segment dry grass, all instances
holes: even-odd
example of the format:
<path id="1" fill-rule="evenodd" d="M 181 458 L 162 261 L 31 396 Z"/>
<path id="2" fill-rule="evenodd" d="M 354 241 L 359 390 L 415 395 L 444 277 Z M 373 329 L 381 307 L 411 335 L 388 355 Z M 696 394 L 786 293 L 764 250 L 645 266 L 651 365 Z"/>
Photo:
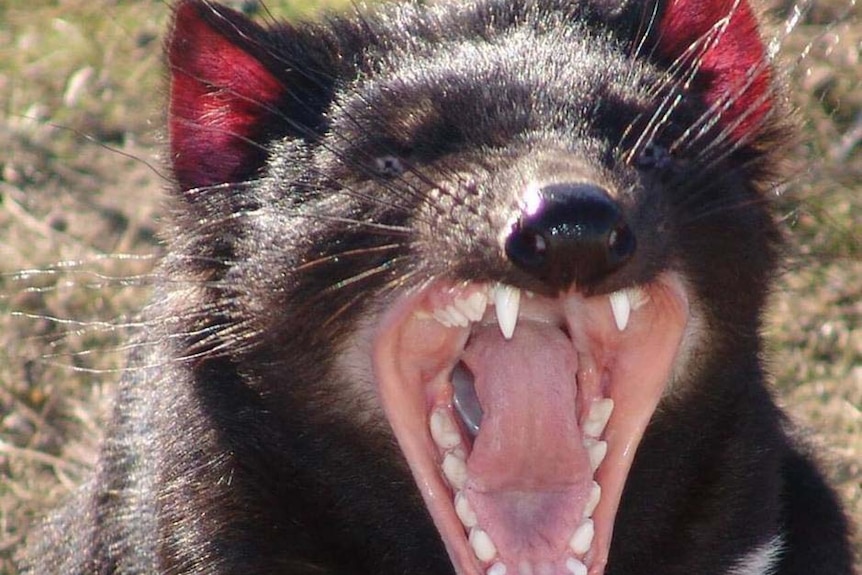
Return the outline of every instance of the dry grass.
<path id="1" fill-rule="evenodd" d="M 773 350 L 772 365 L 781 402 L 798 421 L 813 430 L 824 461 L 830 463 L 834 482 L 846 504 L 856 531 L 854 540 L 858 562 L 862 562 L 862 373 L 862 71 L 862 25 L 858 10 L 843 0 L 817 1 L 810 16 L 785 43 L 784 54 L 791 63 L 794 96 L 805 132 L 794 167 L 798 172 L 782 205 L 787 217 L 787 228 L 792 247 L 789 268 L 778 287 L 768 333 Z M 801 62 L 796 56 L 810 50 Z M 840 15 L 849 16 L 837 24 Z"/>
<path id="2" fill-rule="evenodd" d="M 164 4 L 150 1 L 8 0 L 0 6 L 0 219 L 0 575 L 17 573 L 13 557 L 33 521 L 69 493 L 90 467 L 111 388 L 123 366 L 123 343 L 151 282 L 147 274 L 160 249 L 156 239 L 162 179 L 158 157 L 162 94 L 160 43 L 168 11 Z M 851 0 L 819 0 L 811 14 L 784 43 L 783 52 L 793 72 L 790 79 L 807 133 L 787 197 L 780 200 L 794 246 L 789 270 L 777 290 L 769 334 L 774 349 L 773 368 L 782 403 L 815 433 L 825 458 L 834 464 L 834 479 L 857 525 L 862 521 L 862 230 L 862 87 L 860 81 L 862 26 L 855 13 L 836 24 Z M 290 2 L 291 10 L 312 11 L 315 2 Z M 797 59 L 810 46 L 808 57 Z"/>

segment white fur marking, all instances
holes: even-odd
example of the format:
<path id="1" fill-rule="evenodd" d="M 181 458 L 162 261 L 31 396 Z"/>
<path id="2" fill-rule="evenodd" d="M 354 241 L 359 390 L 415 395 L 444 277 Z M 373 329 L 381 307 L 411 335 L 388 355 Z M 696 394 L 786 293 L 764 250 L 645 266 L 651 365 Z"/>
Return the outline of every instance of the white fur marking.
<path id="1" fill-rule="evenodd" d="M 781 535 L 776 535 L 766 543 L 743 556 L 727 571 L 727 575 L 773 575 L 777 566 L 777 562 L 783 550 L 784 543 Z"/>

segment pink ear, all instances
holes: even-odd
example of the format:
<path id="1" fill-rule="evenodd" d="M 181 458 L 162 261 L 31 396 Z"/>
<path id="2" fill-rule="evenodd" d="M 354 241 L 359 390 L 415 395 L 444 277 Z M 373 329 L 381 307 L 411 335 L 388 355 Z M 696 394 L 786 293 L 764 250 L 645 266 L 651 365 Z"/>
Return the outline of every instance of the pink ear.
<path id="1" fill-rule="evenodd" d="M 171 74 L 169 117 L 170 148 L 174 174 L 183 190 L 245 179 L 253 175 L 265 158 L 265 152 L 258 143 L 266 128 L 267 120 L 272 116 L 286 88 L 252 51 L 265 44 L 266 32 L 237 12 L 199 0 L 186 0 L 177 5 L 173 28 L 167 48 Z"/>
<path id="2" fill-rule="evenodd" d="M 750 138 L 758 131 L 772 106 L 771 93 L 772 73 L 759 32 L 757 20 L 746 0 L 669 0 L 660 26 L 659 53 L 672 62 L 678 59 L 699 67 L 694 83 L 694 88 L 704 94 L 706 101 L 720 113 L 720 125 L 730 130 L 735 139 Z"/>

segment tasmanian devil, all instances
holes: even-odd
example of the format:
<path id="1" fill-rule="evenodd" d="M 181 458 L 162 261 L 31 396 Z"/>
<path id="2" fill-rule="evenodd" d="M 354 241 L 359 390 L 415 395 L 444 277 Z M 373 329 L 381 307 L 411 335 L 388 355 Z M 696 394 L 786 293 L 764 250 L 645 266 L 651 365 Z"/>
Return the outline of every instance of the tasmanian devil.
<path id="1" fill-rule="evenodd" d="M 66 510 L 50 520 L 30 549 L 30 573 L 538 575 L 771 575 L 852 573 L 846 521 L 833 494 L 769 394 L 759 331 L 770 279 L 776 272 L 781 240 L 769 199 L 788 134 L 786 105 L 753 9 L 744 0 L 470 0 L 389 6 L 314 23 L 260 26 L 237 12 L 202 0 L 182 0 L 176 7 L 168 45 L 170 162 L 176 183 L 161 282 L 130 360 L 94 476 Z"/>

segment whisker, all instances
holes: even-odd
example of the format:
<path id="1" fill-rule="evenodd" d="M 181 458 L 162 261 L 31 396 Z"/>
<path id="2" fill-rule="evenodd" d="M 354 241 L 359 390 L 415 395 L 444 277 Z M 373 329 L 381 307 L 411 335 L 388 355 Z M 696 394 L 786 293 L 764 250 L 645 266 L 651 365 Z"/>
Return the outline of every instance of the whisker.
<path id="1" fill-rule="evenodd" d="M 329 254 L 302 264 L 298 266 L 291 268 L 290 272 L 295 273 L 304 272 L 328 263 L 336 262 L 344 258 L 349 258 L 359 256 L 365 256 L 383 253 L 403 248 L 403 244 L 388 244 L 381 246 L 377 246 L 369 248 L 361 248 L 350 250 L 346 250 L 333 254 Z"/>
<path id="2" fill-rule="evenodd" d="M 366 299 L 366 295 L 361 293 L 353 297 L 346 303 L 340 307 L 329 317 L 321 324 L 324 328 L 328 327 L 359 302 Z M 342 283 L 337 286 L 338 289 L 367 278 L 388 271 L 393 266 L 379 266 L 354 277 L 349 283 Z M 406 274 L 398 278 L 392 280 L 385 285 L 386 289 L 391 289 L 396 286 L 400 286 L 405 283 L 410 274 Z"/>

